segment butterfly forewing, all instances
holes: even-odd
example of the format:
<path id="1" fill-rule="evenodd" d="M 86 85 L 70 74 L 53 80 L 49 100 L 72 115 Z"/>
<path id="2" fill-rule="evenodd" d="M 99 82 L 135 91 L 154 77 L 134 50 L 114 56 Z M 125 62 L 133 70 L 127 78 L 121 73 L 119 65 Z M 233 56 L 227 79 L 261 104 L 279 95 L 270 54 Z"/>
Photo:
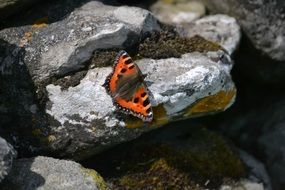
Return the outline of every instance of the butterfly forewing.
<path id="1" fill-rule="evenodd" d="M 153 117 L 152 108 L 149 100 L 147 88 L 143 82 L 144 77 L 136 64 L 132 60 L 130 56 L 124 51 L 121 51 L 118 55 L 116 59 L 114 64 L 113 71 L 107 78 L 104 85 L 111 96 L 115 104 L 118 108 L 126 113 L 129 113 L 140 118 L 145 121 L 151 121 Z"/>

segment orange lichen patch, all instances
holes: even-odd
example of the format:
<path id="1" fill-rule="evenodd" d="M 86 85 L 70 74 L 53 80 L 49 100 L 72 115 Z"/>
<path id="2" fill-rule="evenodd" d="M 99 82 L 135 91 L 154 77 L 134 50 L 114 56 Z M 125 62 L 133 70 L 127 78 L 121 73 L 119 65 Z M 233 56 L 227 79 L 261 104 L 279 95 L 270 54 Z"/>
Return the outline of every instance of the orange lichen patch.
<path id="1" fill-rule="evenodd" d="M 31 42 L 32 36 L 32 32 L 25 32 L 24 35 L 20 41 L 19 47 L 24 47 L 30 40 Z"/>
<path id="2" fill-rule="evenodd" d="M 21 39 L 19 45 L 19 47 L 23 47 L 28 44 L 28 41 L 29 43 L 32 39 L 32 36 L 35 31 L 35 30 L 46 27 L 47 25 L 48 18 L 46 17 L 42 17 L 44 18 L 37 19 L 32 26 L 31 30 L 24 33 L 24 35 Z"/>
<path id="3" fill-rule="evenodd" d="M 33 29 L 43 28 L 47 26 L 48 18 L 46 17 L 42 17 L 44 18 L 40 18 L 36 20 L 32 26 Z"/>
<path id="4" fill-rule="evenodd" d="M 151 127 L 161 126 L 167 123 L 168 123 L 168 117 L 165 109 L 163 105 L 161 104 L 153 108 L 153 111 L 154 117 L 153 121 L 151 123 L 147 124 L 150 128 Z M 145 125 L 143 121 L 140 119 L 133 116 L 129 116 L 126 121 L 126 128 L 137 128 L 142 126 Z"/>
<path id="5" fill-rule="evenodd" d="M 236 90 L 235 88 L 229 91 L 221 91 L 216 94 L 208 96 L 199 100 L 192 106 L 188 109 L 186 110 L 184 116 L 186 117 L 197 114 L 212 112 L 216 111 L 220 111 L 224 110 L 228 106 L 235 96 L 236 94 Z"/>

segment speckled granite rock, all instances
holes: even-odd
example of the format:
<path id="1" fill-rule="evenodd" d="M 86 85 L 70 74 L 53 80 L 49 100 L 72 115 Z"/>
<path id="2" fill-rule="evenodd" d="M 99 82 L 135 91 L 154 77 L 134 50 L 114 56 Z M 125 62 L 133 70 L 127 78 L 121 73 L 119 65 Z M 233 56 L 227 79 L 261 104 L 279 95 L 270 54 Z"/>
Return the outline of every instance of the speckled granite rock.
<path id="1" fill-rule="evenodd" d="M 16 152 L 12 146 L 3 139 L 0 136 L 0 182 L 2 181 L 9 172 L 12 166 L 13 159 L 16 157 Z"/>
<path id="2" fill-rule="evenodd" d="M 10 173 L 1 185 L 1 189 L 6 190 L 14 189 L 23 190 L 31 189 L 46 190 L 58 189 L 67 190 L 73 189 L 84 190 L 103 190 L 108 189 L 103 179 L 95 170 L 83 168 L 80 164 L 72 161 L 60 160 L 48 157 L 37 156 L 39 157 L 24 159 L 20 159 L 14 162 L 12 169 Z"/>
<path id="3" fill-rule="evenodd" d="M 280 61 L 285 61 L 285 55 L 284 51 L 285 47 L 285 31 L 284 27 L 285 23 L 285 11 L 284 13 L 285 2 L 278 0 L 269 1 L 263 0 L 257 1 L 237 0 L 219 0 L 215 1 L 209 0 L 203 0 L 203 1 L 211 11 L 227 14 L 236 18 L 239 22 L 243 30 L 252 43 L 253 43 L 254 47 L 269 55 L 272 59 Z"/>

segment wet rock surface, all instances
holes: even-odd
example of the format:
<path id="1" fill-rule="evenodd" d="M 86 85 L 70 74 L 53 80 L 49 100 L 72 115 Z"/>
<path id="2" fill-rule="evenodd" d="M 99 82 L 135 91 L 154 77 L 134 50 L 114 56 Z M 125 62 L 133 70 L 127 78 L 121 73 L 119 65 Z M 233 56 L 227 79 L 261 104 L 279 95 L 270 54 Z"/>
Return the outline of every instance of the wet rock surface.
<path id="1" fill-rule="evenodd" d="M 0 183 L 10 171 L 12 166 L 13 161 L 17 154 L 13 147 L 2 138 L 0 136 Z"/>
<path id="2" fill-rule="evenodd" d="M 5 190 L 14 189 L 24 190 L 27 189 L 61 189 L 65 190 L 69 189 L 90 190 L 101 190 L 108 189 L 104 181 L 100 175 L 95 171 L 91 169 L 86 169 L 76 162 L 64 160 L 60 160 L 48 157 L 38 156 L 38 157 L 27 159 L 20 159 L 15 162 L 11 171 L 9 175 L 5 179 L 1 185 L 1 189 Z"/>

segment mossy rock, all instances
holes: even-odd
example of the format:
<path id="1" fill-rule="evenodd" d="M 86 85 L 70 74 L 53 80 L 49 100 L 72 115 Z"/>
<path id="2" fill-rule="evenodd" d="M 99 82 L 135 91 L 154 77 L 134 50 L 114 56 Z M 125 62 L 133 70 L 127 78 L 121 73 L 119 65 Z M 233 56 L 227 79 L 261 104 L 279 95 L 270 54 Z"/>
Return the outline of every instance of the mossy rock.
<path id="1" fill-rule="evenodd" d="M 220 136 L 200 126 L 189 127 L 185 128 L 177 127 L 171 127 L 159 135 L 159 130 L 137 140 L 119 146 L 92 159 L 92 162 L 97 164 L 92 166 L 103 175 L 106 180 L 111 184 L 113 189 L 192 189 L 217 188 L 226 180 L 236 180 L 245 176 L 246 170 L 239 158 L 225 140 Z M 208 181 L 206 188 L 202 186 Z"/>

